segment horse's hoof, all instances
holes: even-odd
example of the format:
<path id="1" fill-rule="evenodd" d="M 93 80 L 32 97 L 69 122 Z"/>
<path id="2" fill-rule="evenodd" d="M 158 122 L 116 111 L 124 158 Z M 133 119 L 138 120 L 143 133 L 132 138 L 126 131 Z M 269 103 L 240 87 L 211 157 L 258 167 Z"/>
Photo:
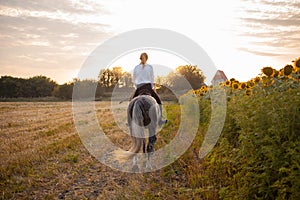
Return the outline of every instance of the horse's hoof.
<path id="1" fill-rule="evenodd" d="M 138 172 L 139 170 L 139 169 L 138 165 L 134 165 L 132 168 L 133 173 L 134 172 Z"/>
<path id="2" fill-rule="evenodd" d="M 146 168 L 150 170 L 152 169 L 152 168 L 151 164 L 147 162 L 146 164 Z"/>

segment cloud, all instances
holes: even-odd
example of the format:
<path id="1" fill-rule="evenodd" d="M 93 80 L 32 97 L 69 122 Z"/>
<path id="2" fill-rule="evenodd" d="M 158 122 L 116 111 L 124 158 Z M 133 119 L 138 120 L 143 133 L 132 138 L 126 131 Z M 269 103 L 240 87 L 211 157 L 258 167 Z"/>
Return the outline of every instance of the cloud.
<path id="1" fill-rule="evenodd" d="M 271 56 L 273 57 L 278 56 L 282 56 L 282 54 L 276 53 L 266 52 L 262 52 L 254 50 L 253 50 L 246 48 L 238 48 L 238 50 L 239 50 L 251 53 L 256 55 L 263 56 L 269 56 L 267 57 Z"/>
<path id="2" fill-rule="evenodd" d="M 1 36 L 0 41 L 2 45 L 0 47 L 0 65 L 5 60 L 11 62 L 10 58 L 17 58 L 23 55 L 34 55 L 34 57 L 40 57 L 42 58 L 46 56 L 49 58 L 49 56 L 53 58 L 57 55 L 57 58 L 62 57 L 68 58 L 70 55 L 77 56 L 87 52 L 86 51 L 100 43 L 104 39 L 108 37 L 109 33 L 104 30 L 100 30 L 106 25 L 84 24 L 74 24 L 61 20 L 56 20 L 45 18 L 28 17 L 22 18 L 14 17 L 0 16 L 0 22 Z M 13 60 L 15 63 L 17 60 Z"/>
<path id="3" fill-rule="evenodd" d="M 300 2 L 296 0 L 297 1 L 293 1 L 279 0 L 275 1 L 271 0 L 262 0 L 259 2 L 265 5 L 280 7 L 284 6 L 284 7 L 288 8 L 286 7 L 291 7 L 296 9 L 300 8 Z"/>
<path id="4" fill-rule="evenodd" d="M 25 69 L 39 70 L 36 74 L 41 74 L 44 69 L 49 68 L 57 71 L 75 69 L 79 68 L 86 57 L 94 48 L 104 40 L 110 37 L 113 34 L 108 30 L 110 26 L 102 22 L 101 17 L 109 12 L 104 10 L 102 6 L 91 2 L 92 8 L 78 5 L 87 5 L 90 1 L 74 1 L 60 0 L 48 1 L 44 0 L 36 1 L 31 0 L 23 1 L 9 0 L 11 1 L 0 1 L 0 5 L 3 9 L 0 10 L 0 69 L 7 69 L 9 65 L 13 71 Z M 10 10 L 18 10 L 18 13 L 10 12 Z M 91 17 L 92 20 L 86 19 L 86 17 Z M 99 16 L 103 12 L 104 14 Z"/>
<path id="5" fill-rule="evenodd" d="M 264 25 L 269 26 L 278 27 L 282 26 L 286 27 L 295 26 L 299 26 L 300 22 L 300 14 L 299 14 L 286 18 L 281 17 L 273 18 L 264 19 L 252 18 L 241 18 L 244 22 L 249 23 Z"/>
<path id="6" fill-rule="evenodd" d="M 298 41 L 300 41 L 300 32 L 296 30 L 287 30 L 283 31 L 273 30 L 266 30 L 268 31 L 258 32 L 260 31 L 253 32 L 249 32 L 240 34 L 240 36 L 245 37 L 257 38 L 257 40 L 264 40 L 262 41 L 252 41 L 251 44 L 258 46 L 265 46 L 278 48 L 291 49 L 298 49 L 299 47 Z"/>
<path id="7" fill-rule="evenodd" d="M 300 47 L 297 42 L 300 41 L 300 2 L 296 1 L 276 1 L 266 0 L 252 1 L 244 0 L 241 5 L 244 7 L 239 9 L 239 20 L 240 24 L 238 36 L 242 38 L 252 46 L 251 50 L 244 48 L 239 48 L 239 50 L 247 51 L 260 56 L 270 56 L 287 55 L 293 52 L 300 52 Z"/>
<path id="8" fill-rule="evenodd" d="M 8 38 L 14 39 L 14 41 L 6 41 L 6 43 L 14 42 L 15 44 L 19 42 L 26 43 L 30 43 L 33 41 L 45 40 L 49 41 L 50 45 L 56 46 L 60 46 L 63 42 L 67 42 L 69 44 L 79 43 L 96 42 L 99 38 L 99 36 L 105 36 L 106 32 L 105 29 L 109 25 L 102 24 L 82 23 L 78 23 L 74 24 L 67 21 L 63 19 L 52 19 L 44 17 L 20 17 L 0 16 L 0 23 L 1 35 L 9 36 Z"/>
<path id="9" fill-rule="evenodd" d="M 59 11 L 64 13 L 81 14 L 101 13 L 104 14 L 104 13 L 109 14 L 108 10 L 104 9 L 104 7 L 98 4 L 93 1 L 87 0 L 50 0 L 52 1 L 46 0 L 28 0 L 24 1 L 20 0 L 11 0 L 7 1 L 0 1 L 0 5 L 3 7 L 13 8 L 21 10 L 37 11 L 41 11 L 54 12 Z"/>

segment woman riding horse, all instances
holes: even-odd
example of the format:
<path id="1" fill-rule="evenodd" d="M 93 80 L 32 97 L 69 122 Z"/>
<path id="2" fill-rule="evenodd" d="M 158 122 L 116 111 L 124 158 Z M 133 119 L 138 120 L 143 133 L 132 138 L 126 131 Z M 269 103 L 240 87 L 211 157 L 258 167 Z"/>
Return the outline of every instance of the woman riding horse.
<path id="1" fill-rule="evenodd" d="M 163 120 L 162 117 L 162 104 L 161 100 L 156 92 L 154 81 L 154 77 L 153 68 L 152 66 L 146 63 L 148 59 L 148 57 L 147 53 L 143 53 L 139 56 L 141 61 L 139 65 L 135 66 L 132 79 L 134 86 L 136 89 L 134 94 L 132 98 L 136 97 L 142 93 L 150 93 L 151 96 L 155 99 L 159 106 L 160 112 L 161 114 L 158 123 L 161 126 L 167 122 L 167 119 Z"/>
<path id="2" fill-rule="evenodd" d="M 150 163 L 150 156 L 154 151 L 154 144 L 156 140 L 156 133 L 157 125 L 161 126 L 168 121 L 162 119 L 162 104 L 160 99 L 158 95 L 155 91 L 154 80 L 153 67 L 146 63 L 148 56 L 146 53 L 142 53 L 140 57 L 141 63 L 134 68 L 133 75 L 133 82 L 136 89 L 133 95 L 130 99 L 130 102 L 127 109 L 127 123 L 126 123 L 129 128 L 132 141 L 131 147 L 128 151 L 120 153 L 121 152 L 116 153 L 116 158 L 121 162 L 127 159 L 133 158 L 133 167 L 132 169 L 135 173 L 138 169 L 138 157 L 137 153 L 142 149 L 143 153 L 147 153 L 147 157 L 146 168 L 152 168 Z M 148 129 L 148 140 L 146 146 L 146 141 L 144 132 L 144 128 Z"/>

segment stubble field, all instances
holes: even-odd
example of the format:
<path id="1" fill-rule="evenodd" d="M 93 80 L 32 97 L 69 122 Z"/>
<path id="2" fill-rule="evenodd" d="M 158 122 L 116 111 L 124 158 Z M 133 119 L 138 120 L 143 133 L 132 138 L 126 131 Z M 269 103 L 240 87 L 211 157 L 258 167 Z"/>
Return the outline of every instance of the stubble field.
<path id="1" fill-rule="evenodd" d="M 1 139 L 0 158 L 1 199 L 35 199 L 112 199 L 135 198 L 144 193 L 147 199 L 147 193 L 153 193 L 154 196 L 159 195 L 159 191 L 151 186 L 154 181 L 160 177 L 160 172 L 149 173 L 145 174 L 130 174 L 117 171 L 106 166 L 97 161 L 87 150 L 82 143 L 74 125 L 72 111 L 72 102 L 2 102 L 0 105 L 0 135 Z M 98 120 L 104 131 L 113 143 L 127 150 L 130 145 L 130 137 L 120 129 L 114 120 L 110 107 L 110 102 L 96 102 L 96 107 Z M 177 130 L 172 126 L 166 128 L 169 135 Z M 163 140 L 159 135 L 157 145 L 163 145 L 168 139 Z M 179 117 L 174 115 L 175 118 Z"/>

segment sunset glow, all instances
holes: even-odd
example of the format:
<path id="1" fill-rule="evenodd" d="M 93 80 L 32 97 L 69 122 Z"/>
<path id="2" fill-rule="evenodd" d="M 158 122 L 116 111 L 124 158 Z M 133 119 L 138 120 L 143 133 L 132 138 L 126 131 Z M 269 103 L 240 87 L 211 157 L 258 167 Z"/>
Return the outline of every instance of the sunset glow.
<path id="1" fill-rule="evenodd" d="M 264 66 L 270 65 L 277 69 L 282 67 L 296 57 L 299 56 L 300 48 L 297 42 L 300 36 L 300 5 L 299 1 L 273 1 L 265 0 L 253 1 L 241 0 L 219 1 L 197 1 L 193 0 L 181 1 L 139 1 L 135 0 L 123 1 L 119 0 L 111 1 L 101 1 L 91 0 L 85 1 L 73 0 L 31 1 L 1 1 L 0 6 L 1 33 L 0 38 L 1 44 L 0 75 L 8 75 L 22 77 L 28 77 L 43 74 L 62 84 L 73 79 L 88 55 L 100 44 L 111 37 L 123 32 L 140 28 L 160 28 L 172 30 L 185 35 L 195 41 L 206 51 L 218 68 L 224 71 L 228 78 L 235 77 L 241 80 L 246 80 L 257 75 L 258 71 Z M 150 53 L 149 56 L 153 58 L 152 63 L 163 65 L 170 63 L 170 69 L 183 64 L 174 60 L 170 62 L 166 57 Z M 138 61 L 138 53 L 123 59 L 124 63 L 117 62 L 116 64 L 128 69 L 136 65 Z M 132 60 L 135 55 L 136 61 Z"/>

